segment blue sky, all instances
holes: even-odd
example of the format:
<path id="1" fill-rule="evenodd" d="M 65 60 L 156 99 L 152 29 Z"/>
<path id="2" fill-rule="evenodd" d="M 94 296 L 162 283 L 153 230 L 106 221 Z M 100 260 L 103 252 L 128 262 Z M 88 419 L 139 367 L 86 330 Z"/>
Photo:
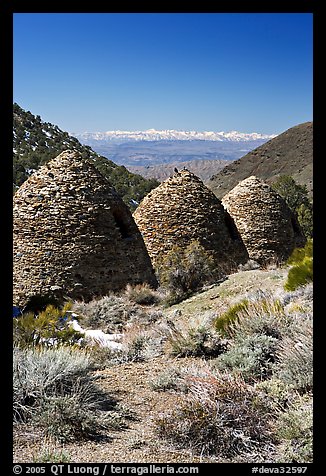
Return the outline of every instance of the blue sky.
<path id="1" fill-rule="evenodd" d="M 163 129 L 228 131 L 233 130 L 244 132 L 279 133 L 299 123 L 312 120 L 312 70 L 313 66 L 312 33 L 313 15 L 308 13 L 229 13 L 79 13 L 15 13 L 14 18 L 14 101 L 24 108 L 67 131 L 79 133 L 87 131 Z"/>

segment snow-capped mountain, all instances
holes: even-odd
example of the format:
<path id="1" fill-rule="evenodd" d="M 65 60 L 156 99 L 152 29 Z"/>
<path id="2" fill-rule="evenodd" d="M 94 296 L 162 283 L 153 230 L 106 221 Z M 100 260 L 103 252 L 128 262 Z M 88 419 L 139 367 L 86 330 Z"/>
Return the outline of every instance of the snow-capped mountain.
<path id="1" fill-rule="evenodd" d="M 193 140 L 216 141 L 223 142 L 227 141 L 238 142 L 245 142 L 258 140 L 262 140 L 266 141 L 275 137 L 275 135 L 268 135 L 255 132 L 251 133 L 244 133 L 236 131 L 232 131 L 226 132 L 222 131 L 218 132 L 214 131 L 205 131 L 201 132 L 197 131 L 169 130 L 163 130 L 150 129 L 143 131 L 124 131 L 120 130 L 103 132 L 85 132 L 80 134 L 74 133 L 70 134 L 81 140 L 86 141 L 90 140 L 95 141 L 163 141 L 167 140 L 171 141 L 180 140 L 185 140 L 189 141 Z"/>

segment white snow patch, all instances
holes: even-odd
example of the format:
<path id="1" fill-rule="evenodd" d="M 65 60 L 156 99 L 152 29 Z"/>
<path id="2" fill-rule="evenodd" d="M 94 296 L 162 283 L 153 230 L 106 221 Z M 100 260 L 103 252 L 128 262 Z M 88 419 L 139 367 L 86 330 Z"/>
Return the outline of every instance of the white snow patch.
<path id="1" fill-rule="evenodd" d="M 102 330 L 84 329 L 81 327 L 77 320 L 73 320 L 70 324 L 74 330 L 79 332 L 84 335 L 85 341 L 91 345 L 98 345 L 102 347 L 109 348 L 116 351 L 121 350 L 124 346 L 119 342 L 115 342 L 122 339 L 123 334 L 105 334 Z"/>

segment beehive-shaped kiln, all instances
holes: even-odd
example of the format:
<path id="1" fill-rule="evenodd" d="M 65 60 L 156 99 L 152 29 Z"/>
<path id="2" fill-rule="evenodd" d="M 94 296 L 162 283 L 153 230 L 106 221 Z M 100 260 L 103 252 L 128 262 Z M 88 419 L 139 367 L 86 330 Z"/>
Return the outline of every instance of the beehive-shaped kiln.
<path id="1" fill-rule="evenodd" d="M 154 265 L 174 246 L 185 247 L 193 240 L 197 240 L 206 250 L 210 251 L 215 261 L 216 266 L 225 272 L 233 272 L 239 263 L 245 262 L 248 258 L 246 250 L 230 216 L 225 211 L 220 201 L 203 183 L 197 176 L 187 170 L 181 170 L 154 189 L 144 198 L 134 213 L 134 218 L 143 236 L 149 254 Z"/>
<path id="2" fill-rule="evenodd" d="M 157 284 L 149 256 L 142 237 L 133 219 L 130 211 L 104 176 L 95 168 L 91 162 L 82 158 L 79 153 L 72 151 L 65 151 L 35 172 L 20 188 L 14 196 L 14 303 L 19 306 L 24 306 L 39 297 L 52 296 L 61 301 L 66 298 L 89 300 L 124 288 L 127 283 L 136 284 L 146 282 L 153 286 Z"/>
<path id="3" fill-rule="evenodd" d="M 273 262 L 281 262 L 287 259 L 290 255 L 295 247 L 305 245 L 305 238 L 299 225 L 296 218 L 282 197 L 276 192 L 266 183 L 255 176 L 251 176 L 242 181 L 227 194 L 223 197 L 222 202 L 234 221 L 251 258 L 262 264 Z"/>

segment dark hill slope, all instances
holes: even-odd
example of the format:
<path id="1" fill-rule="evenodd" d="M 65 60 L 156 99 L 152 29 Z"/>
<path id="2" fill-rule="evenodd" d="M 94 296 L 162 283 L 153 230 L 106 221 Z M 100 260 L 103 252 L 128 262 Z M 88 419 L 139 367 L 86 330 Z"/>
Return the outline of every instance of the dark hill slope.
<path id="1" fill-rule="evenodd" d="M 241 181 L 253 175 L 269 183 L 274 182 L 279 175 L 289 175 L 293 177 L 298 184 L 306 185 L 310 196 L 312 196 L 313 184 L 313 122 L 306 122 L 291 128 L 223 168 L 220 172 L 212 177 L 206 184 L 215 194 L 220 199 Z"/>
<path id="2" fill-rule="evenodd" d="M 17 104 L 13 104 L 13 175 L 14 187 L 18 188 L 35 170 L 67 149 L 77 151 L 81 153 L 83 158 L 88 158 L 93 160 L 95 166 L 110 182 L 124 201 L 131 209 L 135 208 L 135 201 L 139 203 L 148 192 L 159 184 L 155 179 L 146 179 L 127 170 L 124 166 L 120 166 L 95 152 L 88 146 L 83 145 L 74 137 L 63 131 L 57 126 L 47 122 L 42 121 L 41 116 L 35 116 L 30 112 L 23 109 Z"/>

